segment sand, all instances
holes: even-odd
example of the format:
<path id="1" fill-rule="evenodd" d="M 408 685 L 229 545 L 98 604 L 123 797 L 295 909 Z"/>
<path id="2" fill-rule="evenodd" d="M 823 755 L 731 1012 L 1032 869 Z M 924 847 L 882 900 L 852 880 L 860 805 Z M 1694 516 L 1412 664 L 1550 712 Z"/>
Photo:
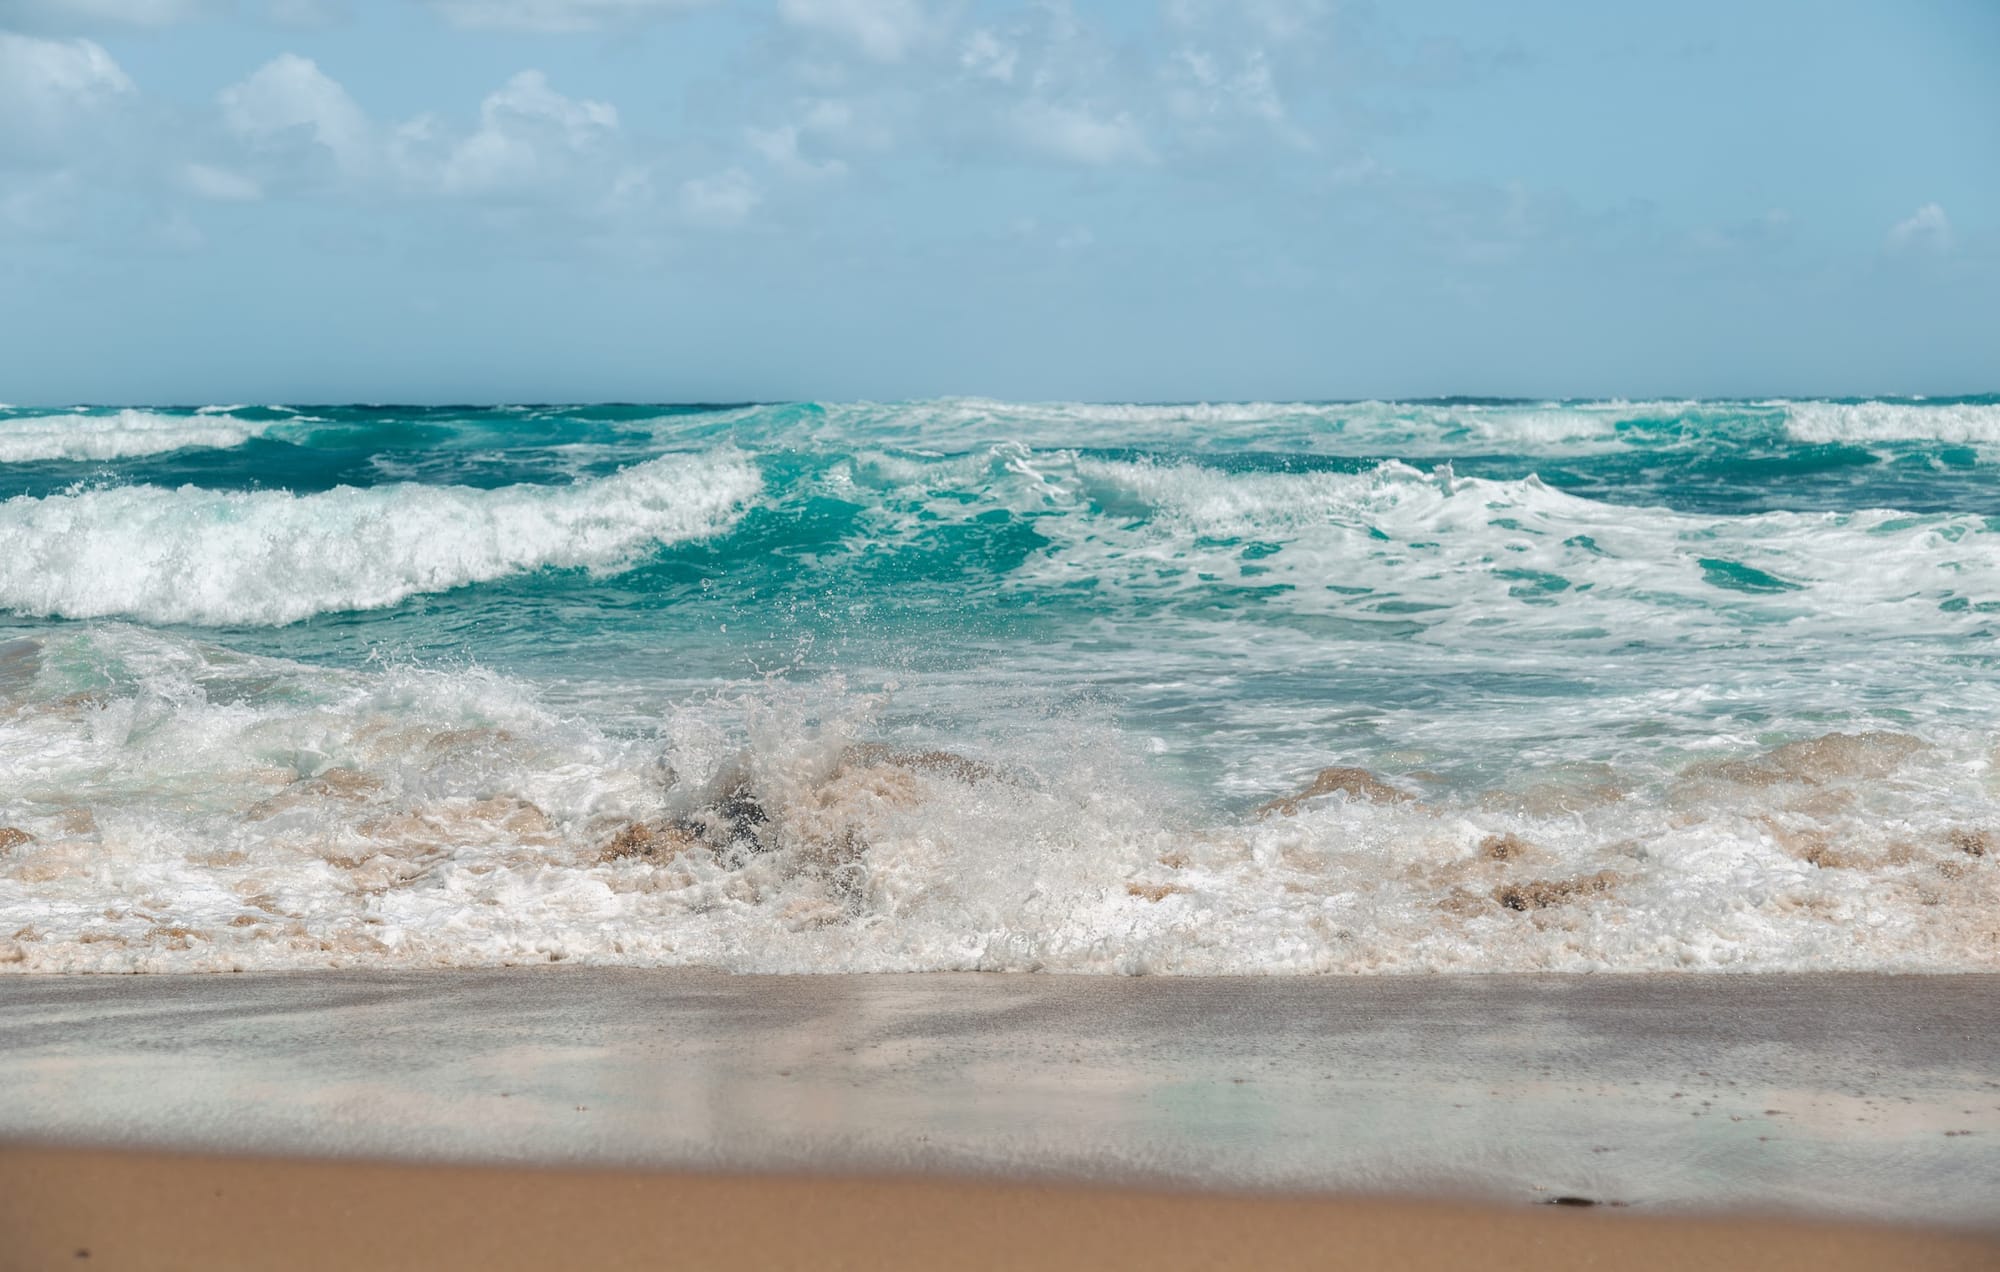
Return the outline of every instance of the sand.
<path id="1" fill-rule="evenodd" d="M 0 1234 L 18 1242 L 0 1268 L 78 1259 L 129 1267 L 641 1265 L 663 1250 L 726 1266 L 1468 1266 L 1586 1267 L 2000 1267 L 2000 978 L 1985 976 L 1384 977 L 1189 980 L 1019 976 L 739 977 L 700 972 L 549 968 L 467 972 L 0 979 Z"/>
<path id="2" fill-rule="evenodd" d="M 246 1160 L 77 1151 L 0 1149 L 0 1267 L 11 1269 L 438 1269 L 650 1268 L 1060 1269 L 1450 1269 L 1516 1267 L 1551 1272 L 1573 1269 L 1808 1269 L 1825 1272 L 1920 1268 L 1932 1272 L 2000 1268 L 2000 1241 L 1844 1225 L 1650 1218 L 1384 1201 L 1228 1196 L 934 1180 L 719 1176 Z"/>

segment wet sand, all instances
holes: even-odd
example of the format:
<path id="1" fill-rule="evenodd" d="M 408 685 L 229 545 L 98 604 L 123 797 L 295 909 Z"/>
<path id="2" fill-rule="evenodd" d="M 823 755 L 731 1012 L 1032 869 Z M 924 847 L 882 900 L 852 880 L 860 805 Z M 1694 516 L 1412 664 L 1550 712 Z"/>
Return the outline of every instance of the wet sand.
<path id="1" fill-rule="evenodd" d="M 1480 1268 L 1665 1270 L 1808 1269 L 1812 1272 L 1970 1271 L 2000 1268 L 2000 1241 L 1838 1224 L 1616 1217 L 1590 1212 L 1320 1198 L 1254 1197 L 933 1180 L 739 1176 L 291 1162 L 59 1150 L 0 1150 L 0 1268 L 30 1269 L 433 1269 L 445 1272 L 553 1268 L 1145 1269 L 1367 1269 L 1373 1271 Z"/>
<path id="2" fill-rule="evenodd" d="M 0 1141 L 211 1153 L 688 1170 L 913 1174 L 1181 1188 L 1450 1197 L 1520 1206 L 1564 1195 L 1624 1205 L 1624 1214 L 1747 1211 L 2000 1230 L 2000 977 L 1740 976 L 1141 979 L 1018 976 L 752 977 L 681 971 L 540 968 L 491 971 L 100 978 L 0 977 Z"/>

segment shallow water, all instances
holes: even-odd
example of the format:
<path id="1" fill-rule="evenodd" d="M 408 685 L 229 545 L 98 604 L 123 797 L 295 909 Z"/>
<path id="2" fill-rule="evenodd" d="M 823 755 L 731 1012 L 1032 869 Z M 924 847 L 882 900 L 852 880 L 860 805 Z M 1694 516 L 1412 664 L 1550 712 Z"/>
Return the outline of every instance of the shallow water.
<path id="1" fill-rule="evenodd" d="M 1992 773 L 2000 587 L 2000 398 L 1859 402 L 1454 402 L 1150 407 L 947 403 L 714 407 L 298 408 L 0 411 L 0 966 L 21 970 L 152 970 L 577 961 L 803 971 L 981 969 L 1147 972 L 2000 968 L 2000 792 Z"/>
<path id="2" fill-rule="evenodd" d="M 345 972 L 202 978 L 17 978 L 0 982 L 0 1139 L 241 1153 L 796 1172 L 954 1173 L 1241 1189 L 1472 1195 L 1521 1204 L 1574 1196 L 1643 1213 L 1753 1209 L 1992 1229 L 2000 1225 L 2000 1044 L 1987 1026 L 1995 977 L 1756 976 L 1121 979 L 928 975 L 773 977 L 543 967 L 453 974 Z"/>

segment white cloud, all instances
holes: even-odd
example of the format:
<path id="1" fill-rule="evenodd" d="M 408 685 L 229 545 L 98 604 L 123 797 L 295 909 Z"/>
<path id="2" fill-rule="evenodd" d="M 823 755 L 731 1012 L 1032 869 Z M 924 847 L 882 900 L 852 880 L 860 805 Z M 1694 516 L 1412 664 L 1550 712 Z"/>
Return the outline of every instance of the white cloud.
<path id="1" fill-rule="evenodd" d="M 1944 209 L 1938 203 L 1929 203 L 1919 208 L 1911 215 L 1895 224 L 1889 231 L 1888 242 L 1891 248 L 1901 251 L 1927 251 L 1940 252 L 1949 250 L 1953 242 L 1952 229 Z"/>
<path id="2" fill-rule="evenodd" d="M 1177 52 L 1170 64 L 1169 75 L 1174 86 L 1169 98 L 1176 112 L 1191 119 L 1236 113 L 1246 114 L 1273 122 L 1283 121 L 1285 111 L 1277 96 L 1271 74 L 1261 50 L 1254 51 L 1244 59 L 1243 67 L 1233 74 L 1225 74 L 1212 54 L 1185 48 Z"/>
<path id="3" fill-rule="evenodd" d="M 746 137 L 752 148 L 777 170 L 790 177 L 803 179 L 836 177 L 846 173 L 846 164 L 838 158 L 812 159 L 801 153 L 799 143 L 801 128 L 797 125 L 785 125 L 769 129 L 746 128 Z"/>
<path id="4" fill-rule="evenodd" d="M 829 98 L 812 101 L 803 116 L 802 126 L 805 130 L 825 135 L 841 136 L 854 134 L 855 113 L 850 104 L 842 100 Z"/>
<path id="5" fill-rule="evenodd" d="M 849 122 L 820 131 L 802 114 L 744 130 L 748 154 L 795 178 L 865 166 L 865 151 L 912 143 L 963 157 L 972 149 L 994 145 L 1067 163 L 1098 167 L 1174 161 L 1282 145 L 1315 150 L 1325 71 L 1319 27 L 1333 12 L 1327 0 L 1166 0 L 1160 42 L 1145 40 L 1073 0 L 1031 0 L 997 7 L 909 0 L 778 0 L 783 20 L 824 37 L 805 54 L 785 62 L 798 89 L 807 94 L 837 94 Z M 861 69 L 838 51 L 900 64 L 891 69 Z"/>
<path id="6" fill-rule="evenodd" d="M 1243 53 L 1234 69 L 1226 69 L 1215 54 L 1185 47 L 1176 53 L 1165 69 L 1167 107 L 1192 140 L 1214 143 L 1228 136 L 1233 125 L 1243 120 L 1266 127 L 1283 140 L 1302 148 L 1310 148 L 1314 142 L 1292 119 L 1280 95 L 1268 60 L 1260 48 Z"/>
<path id="7" fill-rule="evenodd" d="M 254 198 L 263 191 L 326 180 L 330 170 L 301 168 L 298 161 L 324 151 L 347 191 L 378 196 L 502 196 L 531 192 L 581 208 L 629 205 L 636 189 L 631 162 L 618 145 L 619 113 L 610 102 L 568 96 L 555 89 L 541 70 L 521 70 L 481 100 L 477 125 L 469 129 L 438 114 L 424 114 L 399 122 L 373 120 L 342 86 L 308 59 L 285 53 L 218 96 L 224 125 L 246 145 L 233 168 L 189 164 L 181 183 L 207 198 Z"/>
<path id="8" fill-rule="evenodd" d="M 919 0 L 781 0 L 779 10 L 785 21 L 794 25 L 827 34 L 849 43 L 872 60 L 896 63 L 922 41 L 930 22 Z"/>
<path id="9" fill-rule="evenodd" d="M 859 109 L 851 100 L 835 97 L 802 99 L 798 127 L 802 139 L 810 138 L 822 150 L 887 150 L 896 140 L 896 116 L 905 103 L 864 98 Z"/>
<path id="10" fill-rule="evenodd" d="M 243 81 L 221 92 L 219 99 L 225 123 L 237 136 L 264 145 L 282 145 L 287 139 L 304 136 L 328 150 L 344 169 L 358 169 L 368 164 L 372 133 L 366 116 L 339 83 L 322 72 L 314 61 L 287 52 L 267 63 Z"/>
<path id="11" fill-rule="evenodd" d="M 1151 162 L 1153 155 L 1138 124 L 1127 111 L 1103 117 L 1085 108 L 1031 100 L 1018 105 L 1013 118 L 1020 140 L 1027 146 L 1058 159 L 1093 166 Z"/>
<path id="12" fill-rule="evenodd" d="M 570 33 L 633 25 L 669 16 L 702 5 L 707 0 L 427 0 L 431 7 L 450 24 L 464 28 L 517 30 L 552 33 Z"/>
<path id="13" fill-rule="evenodd" d="M 960 65 L 973 75 L 1003 83 L 1012 83 L 1020 54 L 1016 47 L 1003 41 L 989 30 L 982 29 L 973 32 L 964 42 L 960 55 Z"/>
<path id="14" fill-rule="evenodd" d="M 253 179 L 240 173 L 198 162 L 186 164 L 182 171 L 182 183 L 194 194 L 207 199 L 226 202 L 239 202 L 254 201 L 262 197 L 262 187 Z"/>
<path id="15" fill-rule="evenodd" d="M 848 100 L 838 97 L 803 97 L 796 102 L 794 120 L 766 128 L 746 127 L 742 133 L 750 148 L 777 172 L 793 180 L 821 180 L 842 177 L 849 171 L 849 162 L 840 156 L 839 151 L 882 150 L 890 145 L 892 138 L 883 121 L 863 117 Z"/>
<path id="16" fill-rule="evenodd" d="M 616 108 L 602 101 L 572 99 L 551 89 L 543 72 L 525 69 L 481 102 L 481 127 L 453 149 L 442 170 L 441 181 L 446 191 L 459 192 L 534 184 L 559 172 L 570 156 L 590 152 L 619 127 Z"/>
<path id="17" fill-rule="evenodd" d="M 726 228 L 742 223 L 761 201 L 761 195 L 752 179 L 741 168 L 732 168 L 709 176 L 687 180 L 679 187 L 682 212 L 692 223 L 714 228 Z"/>
<path id="18" fill-rule="evenodd" d="M 73 124 L 136 91 L 133 82 L 102 47 L 87 39 L 57 40 L 0 32 L 0 147 L 7 141 L 30 144 L 51 141 Z"/>
<path id="19" fill-rule="evenodd" d="M 1708 252 L 1768 251 L 1784 248 L 1793 238 L 1796 228 L 1794 216 L 1785 208 L 1772 207 L 1756 217 L 1741 221 L 1698 228 L 1689 237 L 1689 242 L 1697 249 Z"/>

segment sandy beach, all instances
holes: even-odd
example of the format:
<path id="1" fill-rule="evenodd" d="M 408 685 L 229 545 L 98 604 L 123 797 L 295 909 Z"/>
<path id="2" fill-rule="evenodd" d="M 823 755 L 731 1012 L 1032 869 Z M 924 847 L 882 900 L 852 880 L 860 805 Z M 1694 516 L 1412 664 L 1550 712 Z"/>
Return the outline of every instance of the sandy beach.
<path id="1" fill-rule="evenodd" d="M 1336 1249 L 1356 1267 L 1503 1265 L 1524 1251 L 1533 1267 L 2000 1267 L 2000 1042 L 1989 1029 L 1996 977 L 1477 977 L 1174 979 L 976 976 L 782 977 L 548 967 L 484 972 L 0 979 L 0 1135 L 14 1267 L 90 1256 L 117 1266 L 535 1266 L 568 1249 L 607 1266 L 672 1247 L 691 1260 L 754 1266 L 927 1266 L 974 1249 L 998 1266 L 1302 1266 Z"/>
<path id="2" fill-rule="evenodd" d="M 1813 1269 L 1817 1272 L 1911 1268 L 1942 1272 L 2000 1267 L 2000 1244 L 1984 1239 L 1835 1224 L 1651 1218 L 1373 1200 L 1229 1196 L 928 1180 L 489 1169 L 187 1157 L 152 1154 L 0 1149 L 0 1264 L 10 1271 L 57 1268 L 524 1269 L 554 1267 L 1206 1269 L 1423 1269 L 1517 1267 L 1553 1272 L 1571 1269 Z"/>

